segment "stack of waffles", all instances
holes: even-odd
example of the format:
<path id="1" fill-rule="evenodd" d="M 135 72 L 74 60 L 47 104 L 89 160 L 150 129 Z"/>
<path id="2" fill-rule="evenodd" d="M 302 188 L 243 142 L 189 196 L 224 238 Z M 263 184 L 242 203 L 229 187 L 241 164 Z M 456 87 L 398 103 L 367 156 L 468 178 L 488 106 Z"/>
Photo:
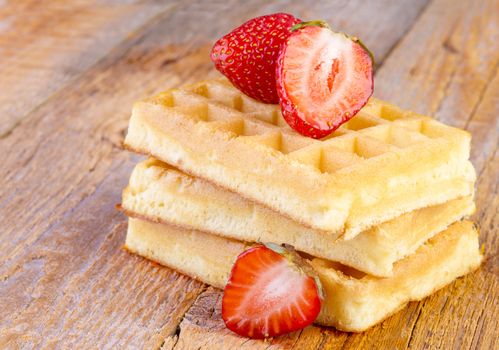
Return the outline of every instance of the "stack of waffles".
<path id="1" fill-rule="evenodd" d="M 469 159 L 470 135 L 463 131 L 372 98 L 358 114 L 325 139 L 317 140 L 302 136 L 287 126 L 281 116 L 279 106 L 260 103 L 246 96 L 225 80 L 218 79 L 168 91 L 134 105 L 125 144 L 128 149 L 151 157 L 137 165 L 123 194 L 122 208 L 129 217 L 126 245 L 128 250 L 219 288 L 224 288 L 236 257 L 256 242 L 271 242 L 291 245 L 310 262 L 319 275 L 326 296 L 316 324 L 332 326 L 344 331 L 363 331 L 397 311 L 410 301 L 419 300 L 479 266 L 481 259 L 477 229 L 466 217 L 474 212 L 473 196 L 475 173 Z"/>

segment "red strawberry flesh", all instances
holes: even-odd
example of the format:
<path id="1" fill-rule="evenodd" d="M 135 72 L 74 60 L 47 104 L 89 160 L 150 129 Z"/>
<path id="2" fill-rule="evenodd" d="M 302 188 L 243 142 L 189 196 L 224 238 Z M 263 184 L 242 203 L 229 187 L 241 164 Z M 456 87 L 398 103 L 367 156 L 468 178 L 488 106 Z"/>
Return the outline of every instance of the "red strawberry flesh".
<path id="1" fill-rule="evenodd" d="M 218 40 L 213 47 L 211 54 L 211 58 L 216 68 L 230 80 L 236 87 L 249 96 L 265 103 L 278 103 L 279 101 L 276 89 L 276 80 L 275 76 L 276 62 L 281 44 L 286 40 L 290 33 L 290 28 L 301 21 L 288 13 L 276 13 L 255 18 L 250 20 Z"/>
<path id="2" fill-rule="evenodd" d="M 222 303 L 222 316 L 228 328 L 240 335 L 252 338 L 260 338 L 271 337 L 301 329 L 312 323 L 320 312 L 321 301 L 318 288 L 314 278 L 305 273 L 286 257 L 264 246 L 260 245 L 243 252 L 234 265 L 228 282 L 225 288 Z"/>
<path id="3" fill-rule="evenodd" d="M 368 51 L 357 41 L 341 33 L 336 33 L 328 28 L 318 25 L 302 26 L 292 33 L 284 44 L 279 57 L 277 68 L 277 84 L 283 116 L 290 126 L 305 136 L 320 138 L 326 136 L 352 117 L 366 104 L 373 91 L 373 61 Z"/>

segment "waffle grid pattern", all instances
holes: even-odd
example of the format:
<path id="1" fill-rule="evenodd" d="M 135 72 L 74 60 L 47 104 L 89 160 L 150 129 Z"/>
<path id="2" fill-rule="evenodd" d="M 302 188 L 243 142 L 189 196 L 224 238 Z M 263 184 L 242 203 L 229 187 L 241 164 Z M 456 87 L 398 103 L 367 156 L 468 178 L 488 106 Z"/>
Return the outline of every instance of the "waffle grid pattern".
<path id="1" fill-rule="evenodd" d="M 199 83 L 182 89 L 165 92 L 154 97 L 148 101 L 160 104 L 184 116 L 205 124 L 217 131 L 224 131 L 232 138 L 236 137 L 243 142 L 264 146 L 280 152 L 301 163 L 311 165 L 323 173 L 333 173 L 341 169 L 360 164 L 367 159 L 379 156 L 388 152 L 394 152 L 407 147 L 420 146 L 437 138 L 447 138 L 455 133 L 456 129 L 441 124 L 430 118 L 406 111 L 372 98 L 366 106 L 353 118 L 342 126 L 331 135 L 321 140 L 316 140 L 299 135 L 288 126 L 282 117 L 278 106 L 259 103 L 241 93 L 224 80 L 216 80 Z"/>
<path id="2" fill-rule="evenodd" d="M 262 204 L 307 226 L 330 232 L 344 231 L 349 238 L 365 229 L 410 211 L 471 194 L 475 172 L 468 160 L 470 140 L 468 133 L 412 112 L 405 111 L 374 98 L 352 119 L 326 138 L 317 140 L 301 136 L 289 127 L 281 116 L 279 106 L 260 103 L 246 96 L 224 79 L 202 82 L 165 92 L 135 104 L 125 144 L 130 150 L 151 155 L 188 173 L 209 180 Z"/>

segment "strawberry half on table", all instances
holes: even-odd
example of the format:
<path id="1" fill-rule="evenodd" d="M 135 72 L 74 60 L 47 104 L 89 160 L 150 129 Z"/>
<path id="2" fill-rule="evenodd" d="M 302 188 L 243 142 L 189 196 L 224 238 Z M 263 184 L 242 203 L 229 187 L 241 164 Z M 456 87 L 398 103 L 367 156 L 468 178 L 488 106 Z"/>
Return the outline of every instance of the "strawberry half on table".
<path id="1" fill-rule="evenodd" d="M 281 44 L 289 37 L 291 27 L 301 21 L 292 15 L 284 13 L 276 13 L 251 19 L 218 40 L 214 45 L 211 52 L 211 58 L 216 68 L 223 74 L 240 90 L 247 95 L 262 102 L 277 104 L 279 100 L 276 89 L 276 80 L 275 76 L 276 62 Z"/>
<path id="2" fill-rule="evenodd" d="M 283 44 L 277 63 L 276 73 L 277 79 L 277 88 L 283 117 L 290 126 L 303 135 L 315 138 L 325 137 L 351 118 L 366 104 L 374 89 L 373 76 L 373 56 L 358 39 L 350 37 L 345 34 L 332 31 L 324 21 L 313 21 L 299 23 L 291 29 L 291 34 Z"/>
<path id="3" fill-rule="evenodd" d="M 316 318 L 320 312 L 322 299 L 322 288 L 316 273 L 309 264 L 292 249 L 288 249 L 274 244 L 256 246 L 245 251 L 239 255 L 232 269 L 229 280 L 224 290 L 222 302 L 222 317 L 227 327 L 239 335 L 255 339 L 272 337 L 298 330 L 310 325 Z"/>

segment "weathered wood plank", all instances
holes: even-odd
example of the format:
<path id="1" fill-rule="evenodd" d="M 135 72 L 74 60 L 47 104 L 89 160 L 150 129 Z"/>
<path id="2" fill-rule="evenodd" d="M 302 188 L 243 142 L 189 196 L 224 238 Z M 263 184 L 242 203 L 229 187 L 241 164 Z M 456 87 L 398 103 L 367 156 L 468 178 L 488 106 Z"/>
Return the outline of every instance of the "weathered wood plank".
<path id="1" fill-rule="evenodd" d="M 50 228 L 38 240 L 35 246 L 25 248 L 23 259 L 6 275 L 2 275 L 2 290 L 16 290 L 0 301 L 3 313 L 11 316 L 2 322 L 3 328 L 0 333 L 0 348 L 20 346 L 27 348 L 49 348 L 63 344 L 68 348 L 138 348 L 147 343 L 158 348 L 165 336 L 174 333 L 178 323 L 197 295 L 204 289 L 203 285 L 171 271 L 152 264 L 123 250 L 126 222 L 113 206 L 120 198 L 115 185 L 125 185 L 126 174 L 130 169 L 130 165 L 114 171 L 96 190 L 92 195 L 79 204 L 75 210 Z"/>
<path id="2" fill-rule="evenodd" d="M 498 116 L 499 96 L 499 71 L 496 64 L 495 73 L 487 83 L 479 103 L 474 108 L 464 126 L 473 136 L 472 143 L 471 157 L 478 173 L 481 176 L 486 176 L 482 174 L 484 170 L 493 159 L 499 143 L 499 120 Z"/>
<path id="3" fill-rule="evenodd" d="M 382 63 L 389 52 L 404 36 L 429 2 L 428 0 L 408 1 L 380 0 L 374 1 L 305 1 L 294 2 L 280 1 L 262 8 L 261 13 L 268 13 L 282 11 L 292 13 L 305 20 L 324 19 L 336 30 L 341 31 L 360 38 L 372 52 L 378 64 Z M 227 22 L 223 24 L 229 30 L 239 23 Z"/>
<path id="4" fill-rule="evenodd" d="M 375 94 L 379 97 L 424 114 L 434 115 L 443 122 L 464 128 L 483 95 L 496 71 L 499 63 L 499 25 L 499 2 L 492 0 L 482 0 L 480 1 L 461 1 L 457 2 L 435 1 L 428 7 L 415 28 L 399 43 L 399 47 L 390 56 L 378 72 L 376 81 Z M 402 93 L 398 87 L 403 87 Z"/>
<path id="5" fill-rule="evenodd" d="M 9 132 L 29 112 L 55 92 L 69 84 L 71 80 L 83 72 L 105 55 L 116 45 L 156 15 L 173 8 L 171 3 L 131 1 L 121 5 L 99 1 L 75 1 L 69 4 L 58 1 L 23 0 L 9 2 L 0 6 L 0 103 L 0 136 Z"/>

